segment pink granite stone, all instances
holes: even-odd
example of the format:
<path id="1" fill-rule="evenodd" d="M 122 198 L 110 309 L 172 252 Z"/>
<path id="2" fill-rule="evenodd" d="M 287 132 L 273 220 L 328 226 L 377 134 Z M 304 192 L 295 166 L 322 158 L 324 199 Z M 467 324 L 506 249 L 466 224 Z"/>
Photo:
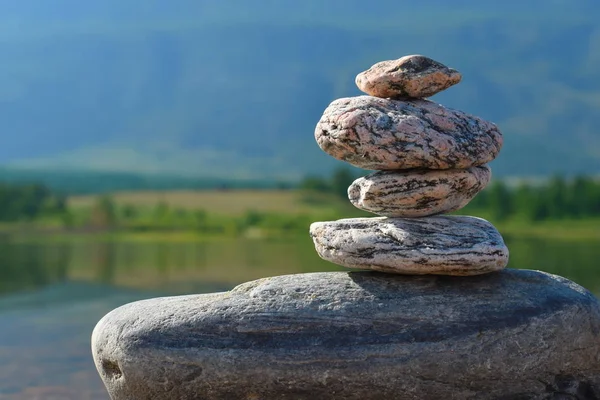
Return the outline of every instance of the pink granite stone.
<path id="1" fill-rule="evenodd" d="M 420 55 L 409 55 L 396 60 L 383 61 L 376 64 L 367 70 L 357 75 L 356 83 L 360 90 L 370 95 L 383 98 L 411 97 L 418 98 L 430 97 L 461 81 L 461 73 L 427 57 Z"/>
<path id="2" fill-rule="evenodd" d="M 400 100 L 384 99 L 368 96 L 337 99 L 328 106 L 316 127 L 315 134 L 316 141 L 325 152 L 337 159 L 344 161 L 361 168 L 372 170 L 392 170 L 422 168 L 427 169 L 463 169 L 485 164 L 493 160 L 499 152 L 503 143 L 502 135 L 495 124 L 457 110 L 451 109 L 426 100 L 416 99 Z"/>
<path id="3" fill-rule="evenodd" d="M 463 208 L 488 184 L 491 177 L 491 169 L 486 165 L 463 169 L 433 170 L 387 171 L 377 172 L 355 180 L 348 190 L 348 196 L 353 205 L 360 209 L 383 216 L 412 218 L 429 216 L 442 213 L 446 213 Z"/>

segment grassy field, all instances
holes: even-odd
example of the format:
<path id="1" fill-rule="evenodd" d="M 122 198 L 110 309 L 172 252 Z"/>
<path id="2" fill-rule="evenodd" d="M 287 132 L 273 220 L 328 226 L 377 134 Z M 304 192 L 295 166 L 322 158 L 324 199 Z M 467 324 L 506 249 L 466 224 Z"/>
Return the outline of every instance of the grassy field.
<path id="1" fill-rule="evenodd" d="M 210 214 L 238 217 L 249 211 L 286 215 L 308 215 L 317 220 L 321 218 L 333 218 L 354 217 L 367 214 L 356 209 L 347 201 L 332 195 L 315 193 L 308 193 L 297 190 L 209 190 L 205 191 L 176 191 L 118 192 L 110 195 L 118 206 L 130 205 L 149 209 L 162 202 L 174 209 L 196 210 L 201 209 Z M 485 211 L 467 209 L 458 212 L 464 215 L 475 215 L 491 221 L 504 235 L 542 237 L 562 239 L 600 239 L 600 220 L 594 219 L 543 221 L 535 223 L 517 218 L 497 222 Z M 97 196 L 74 196 L 69 199 L 69 206 L 76 210 L 92 207 L 97 200 Z"/>
<path id="2" fill-rule="evenodd" d="M 178 191 L 152 191 L 118 192 L 109 195 L 118 206 L 131 205 L 143 208 L 153 207 L 160 203 L 167 203 L 170 208 L 190 210 L 202 209 L 209 213 L 214 214 L 237 216 L 249 211 L 265 212 L 283 214 L 304 214 L 327 213 L 352 207 L 349 203 L 329 195 L 309 194 L 296 190 L 211 190 L 201 191 L 182 190 Z M 92 207 L 97 200 L 97 196 L 84 195 L 86 196 L 74 196 L 68 199 L 68 206 L 76 209 Z"/>
<path id="3" fill-rule="evenodd" d="M 514 218 L 503 221 L 496 221 L 488 216 L 485 212 L 477 212 L 469 213 L 460 211 L 460 215 L 473 215 L 488 220 L 504 235 L 509 235 L 515 237 L 524 237 L 567 240 L 600 240 L 600 219 L 580 219 L 576 220 L 570 219 L 533 222 L 524 219 Z"/>

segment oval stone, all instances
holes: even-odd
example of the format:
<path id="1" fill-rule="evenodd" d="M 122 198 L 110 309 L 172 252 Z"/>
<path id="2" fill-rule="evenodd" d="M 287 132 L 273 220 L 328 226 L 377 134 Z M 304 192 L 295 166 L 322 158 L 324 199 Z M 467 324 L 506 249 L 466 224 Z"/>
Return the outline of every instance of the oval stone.
<path id="1" fill-rule="evenodd" d="M 335 264 L 350 268 L 367 269 L 391 273 L 406 274 L 432 274 L 465 276 L 482 274 L 502 269 L 507 265 L 509 253 L 500 234 L 492 224 L 480 218 L 467 216 L 436 216 L 415 219 L 411 218 L 355 218 L 324 222 L 315 222 L 310 227 L 310 234 L 320 257 Z"/>
<path id="2" fill-rule="evenodd" d="M 384 61 L 377 63 L 367 70 L 357 75 L 356 84 L 360 90 L 370 95 L 383 98 L 404 97 L 422 98 L 432 96 L 460 82 L 462 77 L 459 72 L 423 55 L 409 55 L 396 60 Z"/>
<path id="3" fill-rule="evenodd" d="M 292 275 L 269 278 L 243 284 L 229 292 L 154 299 L 128 304 L 111 312 L 98 323 L 92 335 L 92 349 L 95 362 L 112 400 L 155 399 L 167 400 L 198 399 L 388 400 L 507 399 L 600 399 L 600 306 L 595 298 L 583 288 L 563 278 L 536 271 L 505 270 L 501 272 L 473 277 L 405 276 L 368 272 L 339 272 Z"/>
<path id="4" fill-rule="evenodd" d="M 348 196 L 353 205 L 360 209 L 380 215 L 391 217 L 421 217 L 450 212 L 463 208 L 488 184 L 491 177 L 491 169 L 484 165 L 467 169 L 433 170 L 383 171 L 374 173 L 355 180 L 348 189 Z"/>
<path id="5" fill-rule="evenodd" d="M 503 143 L 503 138 L 496 125 L 457 110 L 450 109 L 426 100 L 401 100 L 382 99 L 368 96 L 337 99 L 331 103 L 316 126 L 315 137 L 318 144 L 325 152 L 337 159 L 347 162 L 360 168 L 375 170 L 391 170 L 420 168 L 427 169 L 464 169 L 490 162 L 498 155 Z"/>

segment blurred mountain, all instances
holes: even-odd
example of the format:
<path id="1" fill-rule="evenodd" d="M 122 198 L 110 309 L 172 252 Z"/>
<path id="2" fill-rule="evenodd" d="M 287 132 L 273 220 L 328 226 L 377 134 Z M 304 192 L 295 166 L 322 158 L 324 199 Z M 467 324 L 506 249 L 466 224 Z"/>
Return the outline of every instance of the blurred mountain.
<path id="1" fill-rule="evenodd" d="M 335 98 L 360 94 L 353 83 L 356 74 L 378 61 L 416 53 L 428 55 L 463 72 L 463 82 L 432 99 L 497 122 L 505 135 L 505 148 L 493 165 L 495 174 L 517 176 L 600 172 L 600 4 L 597 0 L 541 0 L 489 2 L 474 0 L 375 1 L 339 0 L 89 0 L 0 0 L 0 118 L 3 133 L 0 142 L 0 164 L 27 169 L 42 169 L 173 174 L 219 178 L 293 178 L 330 169 L 342 164 L 321 152 L 313 138 L 314 127 L 325 107 Z"/>

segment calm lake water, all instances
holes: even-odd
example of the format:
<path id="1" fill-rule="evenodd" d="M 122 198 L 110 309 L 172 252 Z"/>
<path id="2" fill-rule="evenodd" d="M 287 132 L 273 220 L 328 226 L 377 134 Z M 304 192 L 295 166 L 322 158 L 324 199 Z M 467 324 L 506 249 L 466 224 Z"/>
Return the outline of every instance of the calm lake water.
<path id="1" fill-rule="evenodd" d="M 0 237 L 0 400 L 27 399 L 108 399 L 101 382 L 96 373 L 90 350 L 90 334 L 97 321 L 111 309 L 131 301 L 164 295 L 197 293 L 226 290 L 245 281 L 273 275 L 343 269 L 319 259 L 309 238 L 279 240 L 249 239 L 214 240 L 202 242 L 131 242 L 74 240 L 69 242 L 16 242 Z M 506 238 L 511 254 L 510 267 L 543 270 L 570 278 L 595 293 L 600 294 L 600 246 L 597 241 L 568 241 L 514 238 Z"/>

